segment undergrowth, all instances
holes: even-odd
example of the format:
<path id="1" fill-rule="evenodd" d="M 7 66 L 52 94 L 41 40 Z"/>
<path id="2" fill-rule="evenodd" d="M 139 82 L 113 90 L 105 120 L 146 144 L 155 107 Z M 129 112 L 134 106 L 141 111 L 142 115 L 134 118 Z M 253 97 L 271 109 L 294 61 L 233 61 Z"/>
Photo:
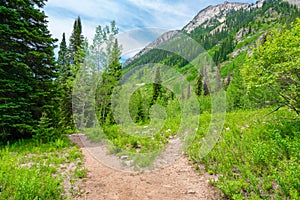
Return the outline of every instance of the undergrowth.
<path id="1" fill-rule="evenodd" d="M 5 200 L 9 199 L 20 200 L 47 199 L 68 199 L 77 194 L 79 187 L 76 183 L 77 179 L 84 176 L 85 171 L 82 167 L 82 155 L 80 151 L 77 147 L 72 147 L 70 142 L 65 138 L 60 138 L 52 142 L 46 143 L 41 143 L 34 140 L 21 140 L 17 142 L 0 146 L 0 200 Z"/>
<path id="2" fill-rule="evenodd" d="M 210 114 L 205 114 L 201 115 L 201 126 L 198 131 L 195 139 L 189 147 L 187 151 L 191 159 L 196 165 L 201 164 L 205 165 L 205 170 L 211 174 L 218 175 L 218 180 L 212 182 L 212 184 L 217 186 L 223 193 L 225 198 L 234 199 L 298 199 L 300 192 L 300 183 L 299 179 L 300 175 L 300 165 L 299 161 L 300 155 L 299 151 L 300 147 L 300 119 L 287 109 L 281 109 L 275 113 L 269 114 L 273 109 L 261 109 L 263 110 L 245 111 L 238 111 L 227 114 L 225 124 L 219 140 L 214 149 L 204 158 L 199 157 L 199 150 L 201 146 L 200 140 L 205 134 L 210 121 Z"/>

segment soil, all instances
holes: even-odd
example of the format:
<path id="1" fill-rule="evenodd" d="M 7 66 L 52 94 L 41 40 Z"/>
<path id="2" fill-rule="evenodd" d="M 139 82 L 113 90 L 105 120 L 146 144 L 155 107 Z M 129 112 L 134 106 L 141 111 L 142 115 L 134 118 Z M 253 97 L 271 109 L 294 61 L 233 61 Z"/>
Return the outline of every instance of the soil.
<path id="1" fill-rule="evenodd" d="M 82 186 L 82 195 L 73 198 L 77 200 L 146 200 L 151 199 L 158 200 L 195 200 L 220 199 L 221 197 L 219 192 L 213 186 L 209 185 L 209 180 L 217 178 L 206 173 L 204 174 L 199 174 L 192 166 L 184 155 L 180 155 L 173 163 L 160 169 L 154 171 L 148 172 L 129 173 L 121 170 L 117 170 L 106 166 L 98 159 L 92 151 L 93 148 L 89 147 L 84 144 L 87 141 L 82 141 L 81 136 L 72 135 L 70 139 L 76 143 L 81 149 L 84 156 L 84 166 L 88 171 L 84 182 Z"/>

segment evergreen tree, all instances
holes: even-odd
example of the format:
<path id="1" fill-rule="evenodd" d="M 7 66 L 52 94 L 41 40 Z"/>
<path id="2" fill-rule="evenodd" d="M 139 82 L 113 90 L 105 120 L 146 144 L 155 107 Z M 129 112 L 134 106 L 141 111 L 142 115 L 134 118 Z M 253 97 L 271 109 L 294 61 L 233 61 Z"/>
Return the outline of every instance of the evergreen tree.
<path id="1" fill-rule="evenodd" d="M 78 17 L 75 21 L 73 27 L 73 31 L 70 37 L 69 44 L 69 58 L 72 64 L 73 63 L 75 62 L 75 57 L 78 52 L 80 49 L 82 45 L 84 38 L 82 34 L 82 29 L 81 20 L 79 16 Z"/>
<path id="2" fill-rule="evenodd" d="M 201 96 L 203 89 L 203 77 L 199 69 L 198 74 L 198 75 L 196 79 L 196 86 L 195 93 L 198 97 Z"/>
<path id="3" fill-rule="evenodd" d="M 134 113 L 133 112 L 134 116 L 133 116 L 135 124 L 136 123 L 142 123 L 146 121 L 147 119 L 145 110 L 143 102 L 143 98 L 140 90 L 138 90 L 135 92 L 134 99 L 134 105 L 132 106 Z"/>
<path id="4" fill-rule="evenodd" d="M 67 57 L 68 50 L 65 37 L 65 33 L 63 33 L 62 37 L 62 41 L 61 41 L 59 49 L 60 49 L 58 53 L 58 59 L 57 61 L 59 66 L 66 66 L 68 62 Z"/>
<path id="5" fill-rule="evenodd" d="M 84 41 L 82 33 L 82 26 L 80 16 L 74 21 L 73 30 L 69 40 L 69 49 L 66 43 L 65 34 L 63 34 L 62 40 L 60 44 L 60 48 L 59 53 L 58 62 L 60 69 L 60 74 L 59 81 L 61 93 L 61 99 L 60 104 L 62 116 L 62 123 L 65 129 L 75 129 L 73 118 L 72 98 L 73 84 L 80 66 L 84 59 L 84 55 L 82 53 L 82 49 L 84 45 Z"/>
<path id="6" fill-rule="evenodd" d="M 162 88 L 161 83 L 162 83 L 160 71 L 160 66 L 158 66 L 155 72 L 155 75 L 153 87 L 153 95 L 152 106 L 162 94 Z"/>
<path id="7" fill-rule="evenodd" d="M 203 73 L 204 77 L 203 86 L 203 95 L 206 96 L 210 94 L 210 91 L 208 85 L 209 83 L 208 82 L 207 75 L 206 66 L 204 66 Z"/>
<path id="8" fill-rule="evenodd" d="M 51 38 L 51 34 L 47 28 L 47 18 L 42 10 L 45 4 L 45 0 L 31 1 L 26 1 L 22 0 L 18 1 L 8 0 L 0 5 L 0 30 L 1 34 L 0 41 L 0 111 L 0 137 L 5 138 L 9 135 L 13 138 L 27 137 L 32 135 L 38 124 L 43 112 L 52 100 L 54 88 L 53 80 L 56 76 L 56 67 L 54 64 L 54 44 L 55 40 Z"/>
<path id="9" fill-rule="evenodd" d="M 120 62 L 121 51 L 121 47 L 120 47 L 116 38 L 116 34 L 119 33 L 114 21 L 108 26 L 106 26 L 103 30 L 100 25 L 96 30 L 96 33 L 93 46 L 105 46 L 106 48 L 101 50 L 100 56 L 101 63 L 105 64 L 104 69 L 97 92 L 96 97 L 99 120 L 102 125 L 107 124 L 114 124 L 115 122 L 112 113 L 112 108 L 111 97 L 115 88 L 118 84 L 121 79 L 121 72 L 122 66 Z"/>

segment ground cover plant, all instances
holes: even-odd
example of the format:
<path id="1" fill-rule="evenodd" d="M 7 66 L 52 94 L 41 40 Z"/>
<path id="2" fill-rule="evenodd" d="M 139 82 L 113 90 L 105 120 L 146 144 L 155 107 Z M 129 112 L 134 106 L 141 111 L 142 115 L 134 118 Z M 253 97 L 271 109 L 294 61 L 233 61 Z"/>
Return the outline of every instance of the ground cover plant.
<path id="1" fill-rule="evenodd" d="M 33 140 L 22 140 L 12 143 L 2 144 L 0 148 L 0 199 L 3 200 L 12 199 L 16 200 L 33 199 L 69 199 L 79 194 L 80 188 L 78 180 L 84 177 L 86 171 L 82 165 L 82 155 L 78 147 L 71 145 L 70 141 L 66 138 L 62 138 L 48 143 L 43 143 Z"/>

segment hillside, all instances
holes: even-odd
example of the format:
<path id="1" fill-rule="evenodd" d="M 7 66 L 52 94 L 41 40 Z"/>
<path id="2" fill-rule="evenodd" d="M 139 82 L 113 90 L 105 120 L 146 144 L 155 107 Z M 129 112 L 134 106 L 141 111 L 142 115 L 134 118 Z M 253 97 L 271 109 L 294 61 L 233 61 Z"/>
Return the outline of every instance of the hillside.
<path id="1" fill-rule="evenodd" d="M 200 11 L 180 32 L 188 35 L 190 37 L 199 43 L 212 57 L 215 64 L 218 64 L 218 59 L 222 62 L 230 60 L 251 47 L 257 40 L 262 38 L 266 32 L 277 27 L 279 27 L 286 23 L 288 24 L 294 21 L 296 17 L 299 17 L 299 11 L 295 6 L 291 6 L 287 3 L 280 1 L 266 1 L 262 0 L 252 5 L 245 3 L 232 3 L 226 2 L 222 4 L 214 6 L 210 6 Z M 166 33 L 152 43 L 131 59 L 124 64 L 125 68 L 129 68 L 149 62 L 154 63 L 165 63 L 167 64 L 175 62 L 166 62 L 166 58 L 171 54 L 163 51 L 164 57 L 160 51 L 154 49 L 169 41 L 180 31 L 176 31 L 171 33 Z M 187 63 L 181 62 L 178 67 L 183 67 Z"/>
<path id="2" fill-rule="evenodd" d="M 300 13 L 298 1 L 290 0 L 261 0 L 254 4 L 224 2 L 223 4 L 209 6 L 201 11 L 180 30 L 166 32 L 125 63 L 125 67 L 121 63 L 122 47 L 118 38 L 118 29 L 115 20 L 104 26 L 97 25 L 93 39 L 84 38 L 82 22 L 79 16 L 75 19 L 72 32 L 69 38 L 63 32 L 57 58 L 54 53 L 56 42 L 48 29 L 48 18 L 43 10 L 47 1 L 22 1 L 6 0 L 0 7 L 0 47 L 0 200 L 13 199 L 109 199 L 178 199 L 182 200 L 219 199 L 299 199 L 300 193 L 300 46 Z M 53 12 L 61 16 L 70 15 L 66 2 L 60 1 L 51 9 L 63 9 L 64 12 Z M 136 11 L 146 5 L 136 5 L 136 0 L 125 6 Z M 83 6 L 73 0 L 72 9 Z M 109 5 L 125 5 L 116 1 Z M 139 37 L 149 38 L 149 35 L 140 34 Z M 172 12 L 178 12 L 174 7 L 170 7 Z M 95 8 L 88 3 L 86 7 Z M 127 43 L 136 43 L 137 39 Z"/>
<path id="3" fill-rule="evenodd" d="M 299 36 L 298 32 L 300 12 L 297 6 L 285 1 L 259 1 L 255 4 L 231 3 L 226 2 L 222 4 L 208 7 L 198 13 L 182 30 L 168 33 L 159 38 L 127 62 L 123 72 L 125 78 L 122 87 L 133 88 L 126 92 L 131 95 L 130 100 L 136 102 L 128 105 L 130 113 L 137 124 L 151 126 L 151 111 L 157 83 L 161 84 L 161 95 L 155 102 L 161 106 L 157 110 L 164 108 L 167 114 L 166 116 L 159 115 L 159 120 L 166 119 L 165 123 L 159 133 L 167 139 L 166 143 L 171 142 L 175 134 L 191 133 L 196 129 L 196 134 L 190 134 L 185 138 L 184 149 L 199 172 L 218 176 L 217 180 L 212 180 L 211 184 L 218 187 L 227 199 L 296 199 L 299 195 L 299 155 L 296 151 L 299 146 L 299 94 L 300 74 L 298 62 L 299 48 Z M 192 95 L 197 95 L 196 101 Z M 200 112 L 200 119 L 196 118 Z M 183 107 L 178 108 L 178 104 Z M 198 128 L 193 129 L 199 124 Z"/>

